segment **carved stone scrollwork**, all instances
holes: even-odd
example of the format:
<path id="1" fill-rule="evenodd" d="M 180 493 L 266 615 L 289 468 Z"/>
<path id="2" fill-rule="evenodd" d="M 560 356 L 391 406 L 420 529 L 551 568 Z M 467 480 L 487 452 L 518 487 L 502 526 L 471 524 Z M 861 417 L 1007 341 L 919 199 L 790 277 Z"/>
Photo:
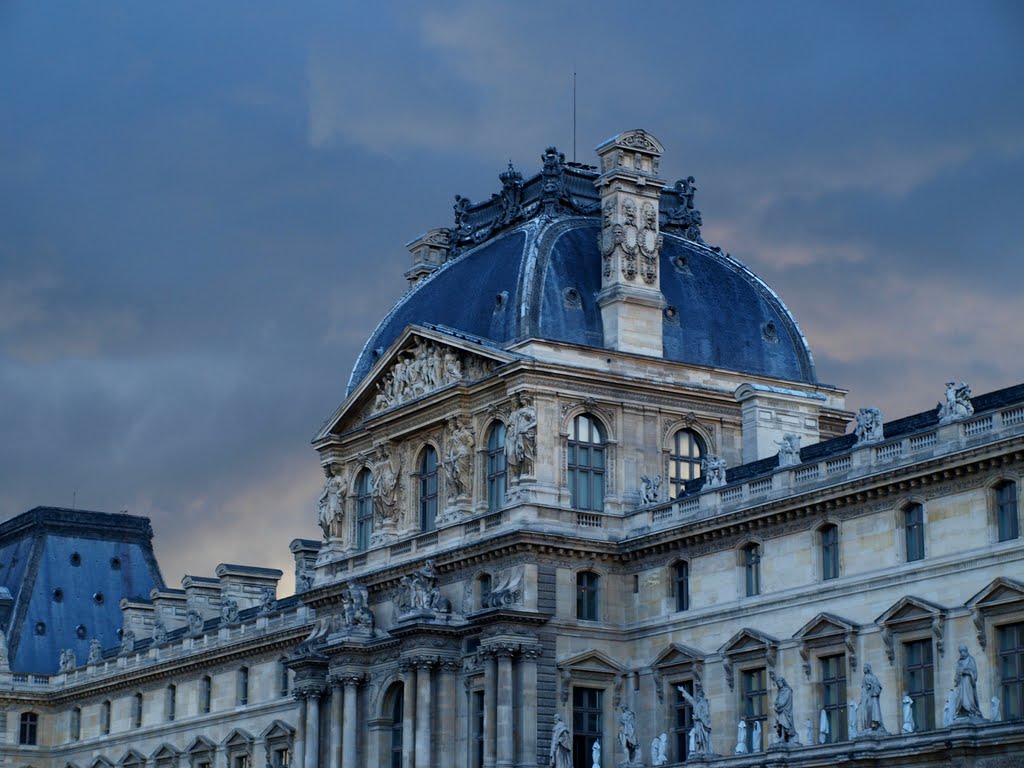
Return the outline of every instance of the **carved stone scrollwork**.
<path id="1" fill-rule="evenodd" d="M 807 680 L 810 680 L 811 676 L 811 665 L 809 649 L 805 644 L 801 644 L 799 651 L 801 657 L 802 667 L 804 673 Z"/>
<path id="2" fill-rule="evenodd" d="M 734 690 L 734 671 L 732 661 L 727 656 L 723 658 L 723 669 L 728 687 L 730 691 Z"/>
<path id="3" fill-rule="evenodd" d="M 690 176 L 676 182 L 673 189 L 678 204 L 673 207 L 663 206 L 663 226 L 684 230 L 682 234 L 685 239 L 700 243 L 704 243 L 700 228 L 703 224 L 701 212 L 695 208 L 694 200 L 697 189 L 694 176 Z"/>
<path id="4" fill-rule="evenodd" d="M 523 565 L 502 571 L 498 576 L 489 593 L 481 598 L 481 608 L 497 608 L 508 607 L 522 603 L 523 597 L 522 590 L 524 578 L 524 570 Z"/>
<path id="5" fill-rule="evenodd" d="M 296 700 L 300 700 L 304 698 L 320 698 L 326 691 L 326 684 L 324 680 L 314 678 L 296 679 L 293 695 Z"/>
<path id="6" fill-rule="evenodd" d="M 894 640 L 892 630 L 887 627 L 883 627 L 881 631 L 881 637 L 885 649 L 886 655 L 890 665 L 894 664 L 895 656 Z"/>
<path id="7" fill-rule="evenodd" d="M 660 254 L 663 242 L 663 237 L 657 230 L 657 214 L 653 205 L 649 202 L 644 202 L 641 208 L 642 221 L 637 241 L 642 259 L 641 270 L 641 276 L 646 284 L 652 285 L 657 282 L 658 274 L 658 258 Z"/>
<path id="8" fill-rule="evenodd" d="M 659 705 L 664 703 L 664 694 L 663 679 L 662 675 L 658 669 L 654 668 L 652 671 L 652 678 L 655 689 L 656 696 L 659 703 Z"/>
<path id="9" fill-rule="evenodd" d="M 980 646 L 983 651 L 986 649 L 987 639 L 986 627 L 984 614 L 979 609 L 974 609 L 971 614 L 972 622 L 975 628 L 978 641 Z"/>
<path id="10" fill-rule="evenodd" d="M 623 682 L 623 676 L 616 676 L 614 680 L 613 695 L 613 709 L 619 709 L 621 705 Z"/>
<path id="11" fill-rule="evenodd" d="M 639 233 L 637 222 L 637 213 L 635 203 L 628 198 L 622 202 L 622 212 L 624 223 L 621 225 L 623 229 L 623 237 L 618 246 L 623 255 L 621 266 L 622 275 L 628 281 L 634 281 L 638 272 L 637 260 Z"/>
<path id="12" fill-rule="evenodd" d="M 852 671 L 857 671 L 858 661 L 856 653 L 855 639 L 853 634 L 847 634 L 844 638 L 844 643 L 847 653 L 851 669 Z"/>
<path id="13" fill-rule="evenodd" d="M 932 619 L 932 632 L 934 639 L 936 650 L 940 657 L 944 656 L 944 635 L 945 615 L 939 614 Z"/>
<path id="14" fill-rule="evenodd" d="M 560 687 L 560 692 L 559 697 L 562 704 L 566 704 L 569 698 L 571 686 L 571 672 L 567 669 L 560 669 L 559 673 Z"/>

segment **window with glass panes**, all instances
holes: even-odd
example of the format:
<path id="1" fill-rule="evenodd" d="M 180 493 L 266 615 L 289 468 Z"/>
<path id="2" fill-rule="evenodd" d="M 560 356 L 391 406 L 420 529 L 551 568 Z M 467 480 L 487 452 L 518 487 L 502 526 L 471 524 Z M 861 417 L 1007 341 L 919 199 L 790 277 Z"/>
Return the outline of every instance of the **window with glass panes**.
<path id="1" fill-rule="evenodd" d="M 673 742 L 675 750 L 674 755 L 675 762 L 682 762 L 686 760 L 688 755 L 688 738 L 689 732 L 693 725 L 692 712 L 692 707 L 679 690 L 677 686 L 682 686 L 692 697 L 693 693 L 693 681 L 689 680 L 672 685 L 673 697 L 673 715 L 672 726 Z"/>
<path id="2" fill-rule="evenodd" d="M 753 751 L 753 735 L 755 723 L 760 722 L 762 733 L 762 749 L 767 745 L 768 737 L 766 726 L 767 716 L 767 677 L 765 667 L 756 669 L 741 671 L 741 710 L 743 718 L 747 724 L 747 731 L 746 735 L 748 750 Z"/>
<path id="3" fill-rule="evenodd" d="M 580 414 L 573 421 L 572 433 L 568 441 L 567 468 L 572 507 L 576 509 L 600 511 L 604 508 L 605 452 L 603 429 L 596 420 L 585 414 Z"/>
<path id="4" fill-rule="evenodd" d="M 373 520 L 372 475 L 369 469 L 363 469 L 357 478 L 356 491 L 356 546 L 359 551 L 364 551 L 369 548 L 370 537 L 372 532 Z"/>
<path id="5" fill-rule="evenodd" d="M 390 768 L 402 768 L 403 735 L 404 721 L 404 686 L 396 686 L 392 694 L 390 743 Z"/>
<path id="6" fill-rule="evenodd" d="M 689 569 L 688 562 L 684 561 L 679 561 L 674 565 L 673 580 L 673 591 L 676 611 L 685 611 L 689 609 Z"/>
<path id="7" fill-rule="evenodd" d="M 1017 491 L 1017 484 L 1011 480 L 1002 483 L 996 487 L 995 494 L 998 539 L 1000 542 L 1019 538 L 1019 523 Z"/>
<path id="8" fill-rule="evenodd" d="M 923 505 L 915 503 L 904 508 L 904 526 L 906 549 L 906 560 L 909 562 L 923 559 L 925 555 Z"/>
<path id="9" fill-rule="evenodd" d="M 76 741 L 81 738 L 81 709 L 78 707 L 74 707 L 71 713 L 70 734 L 72 740 Z"/>
<path id="10" fill-rule="evenodd" d="M 839 577 L 839 533 L 837 525 L 828 525 L 821 529 L 822 575 L 823 580 L 829 580 Z"/>
<path id="11" fill-rule="evenodd" d="M 904 689 L 913 701 L 912 710 L 917 730 L 929 730 L 935 728 L 934 713 L 934 674 L 932 642 L 929 638 L 904 643 Z"/>
<path id="12" fill-rule="evenodd" d="M 612 746 L 604 741 L 602 729 L 603 711 L 603 690 L 581 687 L 573 687 L 573 722 L 572 726 L 573 760 L 574 768 L 592 768 L 591 754 L 594 742 L 600 740 L 604 749 L 608 749 Z"/>
<path id="13" fill-rule="evenodd" d="M 492 578 L 490 574 L 486 573 L 482 573 L 478 578 L 479 605 L 481 608 L 488 607 L 488 601 L 492 588 Z"/>
<path id="14" fill-rule="evenodd" d="M 100 730 L 102 735 L 110 735 L 111 713 L 111 704 L 109 701 L 105 701 L 101 704 L 100 717 Z"/>
<path id="15" fill-rule="evenodd" d="M 212 678 L 209 676 L 204 676 L 201 683 L 200 702 L 200 711 L 205 714 L 211 712 L 212 694 Z"/>
<path id="16" fill-rule="evenodd" d="M 760 581 L 760 573 L 761 551 L 759 544 L 749 544 L 742 550 L 746 596 L 752 596 L 759 595 L 761 586 Z"/>
<path id="17" fill-rule="evenodd" d="M 272 753 L 272 768 L 287 768 L 290 764 L 290 750 L 286 747 L 276 747 Z"/>
<path id="18" fill-rule="evenodd" d="M 173 721 L 176 716 L 176 685 L 169 685 L 166 690 L 165 694 L 166 698 L 165 709 L 166 707 L 166 716 L 168 721 Z"/>
<path id="19" fill-rule="evenodd" d="M 1024 622 L 1007 625 L 997 628 L 998 644 L 998 668 L 999 672 L 1003 720 L 1024 720 Z"/>
<path id="20" fill-rule="evenodd" d="M 599 599 L 600 577 L 597 573 L 589 571 L 582 571 L 577 574 L 576 581 L 576 614 L 578 619 L 594 621 L 599 620 Z"/>
<path id="21" fill-rule="evenodd" d="M 38 714 L 33 712 L 25 712 L 20 715 L 19 724 L 19 744 L 24 745 L 37 745 L 38 725 Z"/>
<path id="22" fill-rule="evenodd" d="M 237 684 L 237 705 L 247 705 L 249 702 L 249 669 L 243 666 L 239 670 Z"/>
<path id="23" fill-rule="evenodd" d="M 845 740 L 847 735 L 846 670 L 846 659 L 845 654 L 820 657 L 822 685 L 822 709 L 825 713 L 829 729 L 827 736 L 827 743 Z"/>
<path id="24" fill-rule="evenodd" d="M 474 690 L 472 696 L 472 759 L 471 768 L 482 768 L 484 756 L 484 692 L 480 690 Z"/>
<path id="25" fill-rule="evenodd" d="M 705 452 L 702 440 L 697 434 L 690 430 L 684 429 L 675 433 L 669 459 L 669 492 L 671 498 L 676 498 L 684 493 L 686 481 L 699 478 L 701 473 L 701 461 Z"/>
<path id="26" fill-rule="evenodd" d="M 491 428 L 488 436 L 486 465 L 487 475 L 487 497 L 489 510 L 496 510 L 502 508 L 505 503 L 507 476 L 507 466 L 505 448 L 506 426 L 501 422 L 496 422 Z"/>
<path id="27" fill-rule="evenodd" d="M 437 454 L 433 447 L 427 445 L 422 454 L 419 469 L 419 518 L 421 531 L 430 531 L 435 529 L 436 523 L 438 500 L 438 477 Z"/>
<path id="28" fill-rule="evenodd" d="M 138 693 L 133 696 L 132 713 L 132 724 L 133 728 L 139 728 L 142 726 L 143 718 L 143 693 Z"/>

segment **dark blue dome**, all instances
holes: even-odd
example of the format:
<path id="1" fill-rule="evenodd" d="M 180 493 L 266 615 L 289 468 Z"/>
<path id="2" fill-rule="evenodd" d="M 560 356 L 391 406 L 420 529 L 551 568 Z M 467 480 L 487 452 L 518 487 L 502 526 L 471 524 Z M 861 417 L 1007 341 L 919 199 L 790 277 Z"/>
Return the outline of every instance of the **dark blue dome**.
<path id="1" fill-rule="evenodd" d="M 596 297 L 601 288 L 601 260 L 598 248 L 599 220 L 586 215 L 551 219 L 533 219 L 460 254 L 414 286 L 392 309 L 369 338 L 355 366 L 349 384 L 350 391 L 363 379 L 378 357 L 411 324 L 437 324 L 501 344 L 536 338 L 600 348 L 604 346 L 602 320 Z M 816 381 L 810 350 L 790 312 L 766 284 L 739 262 L 717 250 L 666 232 L 661 255 L 661 290 L 667 302 L 664 318 L 664 359 L 807 383 Z"/>

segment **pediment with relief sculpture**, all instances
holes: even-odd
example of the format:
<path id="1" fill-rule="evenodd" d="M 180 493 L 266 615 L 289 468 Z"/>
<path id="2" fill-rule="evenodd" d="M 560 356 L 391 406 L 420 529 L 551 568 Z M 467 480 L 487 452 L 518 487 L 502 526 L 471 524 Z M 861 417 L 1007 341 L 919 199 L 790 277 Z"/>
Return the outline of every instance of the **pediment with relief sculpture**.
<path id="1" fill-rule="evenodd" d="M 317 441 L 348 430 L 366 420 L 458 384 L 468 384 L 487 376 L 501 365 L 522 358 L 487 344 L 486 340 L 450 333 L 438 326 L 431 327 L 410 325 L 388 350 L 382 354 L 368 375 L 342 405 L 317 436 Z"/>

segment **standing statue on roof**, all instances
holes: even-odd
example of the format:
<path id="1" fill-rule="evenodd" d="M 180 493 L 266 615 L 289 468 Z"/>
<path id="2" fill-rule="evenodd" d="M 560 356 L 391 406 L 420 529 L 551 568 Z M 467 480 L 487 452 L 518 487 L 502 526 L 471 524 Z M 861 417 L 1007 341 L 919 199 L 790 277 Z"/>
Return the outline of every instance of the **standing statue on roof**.
<path id="1" fill-rule="evenodd" d="M 878 442 L 884 439 L 883 421 L 882 412 L 877 408 L 869 407 L 860 409 L 856 417 L 855 433 L 856 437 L 856 445 Z"/>
<path id="2" fill-rule="evenodd" d="M 973 415 L 974 409 L 971 399 L 971 389 L 969 385 L 963 382 L 958 386 L 952 380 L 945 383 L 945 395 L 944 402 L 939 403 L 938 408 L 939 424 L 945 424 L 965 419 Z"/>

